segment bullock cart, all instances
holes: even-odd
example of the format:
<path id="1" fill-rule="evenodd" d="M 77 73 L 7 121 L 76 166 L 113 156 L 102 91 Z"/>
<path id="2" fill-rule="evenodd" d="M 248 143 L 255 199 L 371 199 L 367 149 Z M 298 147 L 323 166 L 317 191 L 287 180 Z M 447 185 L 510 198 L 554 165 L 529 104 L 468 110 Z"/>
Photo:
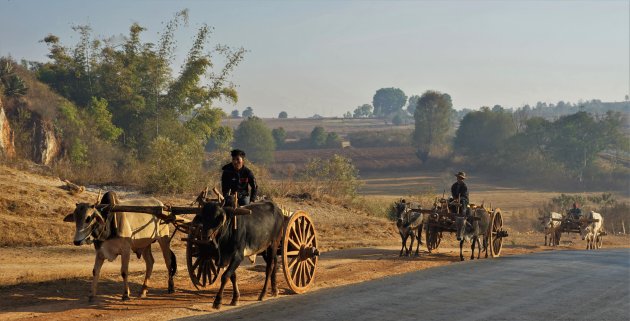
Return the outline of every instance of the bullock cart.
<path id="1" fill-rule="evenodd" d="M 573 233 L 580 234 L 581 229 L 592 223 L 595 223 L 601 221 L 598 219 L 590 219 L 582 217 L 578 218 L 572 217 L 571 215 L 567 215 L 562 218 L 552 218 L 553 221 L 559 221 L 560 223 L 559 232 L 568 234 Z M 595 236 L 595 240 L 594 244 L 597 249 L 601 248 L 603 244 L 603 236 L 607 234 L 603 230 L 598 232 Z"/>
<path id="2" fill-rule="evenodd" d="M 154 215 L 166 224 L 173 224 L 176 230 L 171 237 L 172 239 L 178 231 L 187 235 L 180 240 L 186 241 L 186 259 L 189 276 L 193 284 L 197 289 L 211 285 L 216 281 L 221 271 L 217 266 L 216 255 L 210 245 L 213 241 L 210 235 L 202 233 L 202 226 L 193 224 L 193 220 L 182 216 L 186 214 L 201 215 L 204 203 L 222 201 L 222 197 L 215 189 L 218 199 L 205 199 L 206 190 L 196 200 L 197 206 L 139 206 L 102 204 L 96 205 L 97 209 L 112 212 L 145 213 Z M 319 253 L 317 235 L 313 221 L 307 212 L 300 210 L 292 212 L 282 209 L 285 218 L 282 233 L 282 239 L 278 252 L 282 257 L 283 272 L 290 290 L 298 294 L 306 292 L 313 285 Z M 248 215 L 252 212 L 244 208 L 237 209 L 224 207 L 234 213 L 233 220 L 237 220 L 237 215 Z"/>
<path id="3" fill-rule="evenodd" d="M 441 198 L 435 202 L 432 209 L 423 209 L 418 210 L 428 216 L 425 220 L 426 228 L 425 239 L 427 248 L 429 252 L 439 248 L 444 232 L 456 233 L 456 219 L 459 214 L 453 208 L 458 209 L 459 205 L 457 200 L 454 200 L 449 203 L 447 199 Z M 503 220 L 500 208 L 486 208 L 483 204 L 479 206 L 470 203 L 469 208 L 471 213 L 482 211 L 486 213 L 489 218 L 489 225 L 485 237 L 487 241 L 487 246 L 486 250 L 489 250 L 492 257 L 499 257 L 501 253 L 504 238 L 508 236 L 508 232 L 503 229 Z M 480 219 L 475 215 L 471 215 L 471 219 L 476 220 Z"/>

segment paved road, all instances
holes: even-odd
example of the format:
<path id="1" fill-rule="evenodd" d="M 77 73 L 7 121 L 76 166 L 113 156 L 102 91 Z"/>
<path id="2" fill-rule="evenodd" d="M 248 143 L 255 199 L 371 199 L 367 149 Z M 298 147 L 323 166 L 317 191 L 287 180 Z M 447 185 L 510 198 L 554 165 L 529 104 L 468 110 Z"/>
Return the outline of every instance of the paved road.
<path id="1" fill-rule="evenodd" d="M 476 261 L 469 261 L 348 286 L 321 290 L 305 294 L 288 296 L 228 311 L 189 318 L 184 320 L 328 320 L 394 320 L 398 321 L 407 320 L 630 320 L 630 249 L 592 251 L 557 251 Z M 225 300 L 229 303 L 230 297 L 226 295 Z"/>

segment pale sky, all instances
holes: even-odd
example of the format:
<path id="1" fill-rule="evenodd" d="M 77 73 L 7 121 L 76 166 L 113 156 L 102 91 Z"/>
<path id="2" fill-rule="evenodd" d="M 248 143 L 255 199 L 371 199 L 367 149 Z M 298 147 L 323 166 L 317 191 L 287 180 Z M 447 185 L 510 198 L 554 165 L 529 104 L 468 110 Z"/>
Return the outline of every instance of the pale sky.
<path id="1" fill-rule="evenodd" d="M 280 111 L 287 111 L 290 116 L 339 116 L 365 103 L 371 103 L 375 91 L 384 87 L 398 87 L 410 97 L 431 89 L 449 93 L 456 109 L 498 105 L 517 107 L 527 103 L 588 100 L 621 101 L 630 90 L 630 1 L 288 1 L 71 1 L 67 0 L 31 1 L 0 0 L 0 55 L 10 55 L 15 59 L 46 61 L 47 48 L 40 40 L 50 33 L 59 36 L 65 45 L 74 45 L 79 37 L 71 30 L 72 25 L 91 24 L 95 35 L 103 37 L 126 33 L 134 21 L 147 28 L 143 40 L 156 42 L 164 24 L 179 10 L 189 8 L 189 26 L 181 28 L 177 34 L 179 49 L 175 69 L 181 64 L 199 26 L 204 22 L 215 28 L 211 42 L 245 48 L 249 51 L 230 79 L 238 86 L 239 100 L 237 104 L 216 103 L 228 112 L 251 106 L 255 114 L 264 117 L 276 117 Z"/>

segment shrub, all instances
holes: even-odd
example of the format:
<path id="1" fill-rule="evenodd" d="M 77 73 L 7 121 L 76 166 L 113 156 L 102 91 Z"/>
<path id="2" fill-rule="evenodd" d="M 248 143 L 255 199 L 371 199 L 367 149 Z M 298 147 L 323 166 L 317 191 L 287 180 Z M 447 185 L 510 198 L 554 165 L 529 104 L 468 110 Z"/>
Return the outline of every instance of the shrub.
<path id="1" fill-rule="evenodd" d="M 178 144 L 166 137 L 158 136 L 150 145 L 149 149 L 148 166 L 144 187 L 147 192 L 160 193 L 182 193 L 197 185 L 199 179 L 203 177 L 201 173 L 201 167 L 203 151 L 201 146 L 193 143 L 182 145 Z"/>

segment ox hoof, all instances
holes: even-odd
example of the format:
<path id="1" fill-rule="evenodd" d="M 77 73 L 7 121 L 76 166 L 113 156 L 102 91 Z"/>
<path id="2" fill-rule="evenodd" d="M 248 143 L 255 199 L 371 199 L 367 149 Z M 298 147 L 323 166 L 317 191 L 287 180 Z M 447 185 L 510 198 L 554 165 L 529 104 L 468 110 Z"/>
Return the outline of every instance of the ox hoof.
<path id="1" fill-rule="evenodd" d="M 167 292 L 168 294 L 172 294 L 176 292 L 175 291 L 174 288 L 169 288 Z"/>
<path id="2" fill-rule="evenodd" d="M 89 297 L 88 295 L 88 301 L 89 303 L 93 303 L 95 300 L 95 296 L 90 295 Z"/>
<path id="3" fill-rule="evenodd" d="M 464 261 L 465 259 L 462 257 L 460 257 L 460 261 Z"/>
<path id="4" fill-rule="evenodd" d="M 230 304 L 232 306 L 238 306 L 239 302 L 239 300 L 237 299 L 233 300 L 232 300 Z"/>
<path id="5" fill-rule="evenodd" d="M 221 308 L 221 304 L 220 302 L 216 302 L 216 300 L 213 304 L 212 308 L 216 310 L 219 310 Z"/>
<path id="6" fill-rule="evenodd" d="M 122 301 L 129 301 L 130 299 L 129 295 L 125 294 L 122 296 Z"/>
<path id="7" fill-rule="evenodd" d="M 271 296 L 273 297 L 277 297 L 279 295 L 279 291 L 276 289 L 274 290 L 272 290 L 272 292 Z"/>

